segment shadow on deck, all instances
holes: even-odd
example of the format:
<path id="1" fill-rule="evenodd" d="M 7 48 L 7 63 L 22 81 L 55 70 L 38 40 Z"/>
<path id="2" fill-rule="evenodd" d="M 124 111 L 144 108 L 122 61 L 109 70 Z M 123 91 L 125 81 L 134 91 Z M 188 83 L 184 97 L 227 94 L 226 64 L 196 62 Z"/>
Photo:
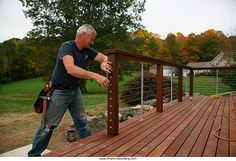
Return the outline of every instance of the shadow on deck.
<path id="1" fill-rule="evenodd" d="M 143 157 L 147 156 L 151 157 L 164 156 L 236 156 L 236 104 L 236 96 L 226 96 L 216 99 L 206 96 L 195 96 L 192 100 L 186 99 L 182 102 L 176 102 L 171 106 L 164 107 L 164 112 L 159 113 L 154 110 L 152 110 L 144 114 L 144 118 L 141 122 L 139 116 L 119 124 L 119 135 L 115 136 L 108 136 L 106 130 L 98 132 L 87 138 L 76 141 L 69 146 L 49 153 L 43 156 L 72 156 L 85 157 L 89 156 L 98 157 L 111 156 L 115 157 L 119 156 L 121 157 L 126 156 Z M 221 137 L 221 138 L 214 136 L 214 132 L 219 128 L 221 128 L 215 133 Z"/>

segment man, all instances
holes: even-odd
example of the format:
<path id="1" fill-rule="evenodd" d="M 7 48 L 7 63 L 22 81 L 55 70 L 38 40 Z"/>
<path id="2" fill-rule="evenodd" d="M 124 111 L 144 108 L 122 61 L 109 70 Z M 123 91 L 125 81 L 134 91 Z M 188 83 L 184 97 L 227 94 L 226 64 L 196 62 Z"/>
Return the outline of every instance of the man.
<path id="1" fill-rule="evenodd" d="M 80 78 L 87 79 L 95 80 L 99 84 L 106 89 L 109 85 L 109 80 L 105 77 L 101 75 L 87 70 L 87 65 L 89 60 L 94 60 L 101 63 L 100 67 L 103 72 L 110 73 L 111 71 L 111 62 L 108 61 L 106 56 L 89 47 L 92 45 L 96 35 L 96 32 L 92 26 L 87 24 L 85 24 L 77 29 L 76 37 L 74 41 L 70 41 L 64 42 L 61 46 L 59 50 L 57 59 L 56 63 L 51 79 L 54 89 L 45 116 L 45 128 L 39 127 L 36 133 L 33 144 L 32 149 L 28 152 L 28 156 L 40 156 L 41 154 L 47 147 L 54 128 L 58 126 L 64 114 L 68 108 L 73 120 L 78 134 L 79 134 L 80 138 L 84 138 L 92 134 L 91 133 L 84 110 L 83 98 L 80 90 L 79 85 Z"/>

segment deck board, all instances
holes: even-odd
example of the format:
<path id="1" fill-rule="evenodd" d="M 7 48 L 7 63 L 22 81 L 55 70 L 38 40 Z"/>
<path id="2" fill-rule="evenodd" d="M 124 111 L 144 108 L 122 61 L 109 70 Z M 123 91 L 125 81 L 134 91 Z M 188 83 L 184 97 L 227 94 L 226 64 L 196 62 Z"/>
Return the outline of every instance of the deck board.
<path id="1" fill-rule="evenodd" d="M 155 148 L 148 156 L 161 156 L 164 152 L 173 142 L 179 135 L 188 125 L 191 120 L 195 117 L 202 108 L 200 107 L 206 107 L 207 99 L 210 99 L 208 98 L 202 102 L 199 104 L 198 104 L 192 108 L 187 112 L 190 114 L 186 116 L 188 117 L 182 117 L 184 118 L 183 122 L 178 122 L 178 127 L 173 131 L 170 134 L 166 139 L 162 141 L 162 143 Z"/>
<path id="2" fill-rule="evenodd" d="M 139 116 L 119 124 L 119 135 L 115 136 L 107 136 L 105 130 L 98 132 L 87 138 L 76 141 L 69 146 L 52 152 L 43 156 L 75 156 L 84 157 L 91 156 L 95 157 L 112 156 L 132 156 L 136 157 L 155 156 L 236 156 L 236 143 L 234 142 L 222 140 L 214 136 L 213 132 L 218 128 L 220 123 L 222 127 L 218 133 L 221 137 L 235 139 L 236 131 L 235 121 L 236 115 L 235 111 L 236 107 L 236 96 L 222 97 L 219 99 L 212 99 L 211 97 L 203 96 L 195 96 L 192 100 L 186 99 L 182 102 L 176 102 L 171 106 L 164 106 L 164 112 L 160 113 L 155 111 L 155 109 L 145 113 L 142 121 L 141 122 Z M 230 121 L 225 115 L 229 115 L 235 122 Z M 211 119 L 212 116 L 215 120 Z"/>
<path id="3" fill-rule="evenodd" d="M 160 135 L 161 135 L 161 133 L 168 129 L 172 124 L 173 126 L 172 130 L 173 129 L 176 128 L 177 124 L 177 122 L 175 125 L 176 120 L 182 117 L 182 116 L 186 113 L 182 111 L 177 113 L 175 113 L 175 119 L 169 118 L 167 118 L 161 122 L 159 122 L 163 124 L 160 127 L 158 123 L 153 128 L 149 130 L 144 133 L 143 133 L 138 137 L 137 138 L 130 141 L 131 142 L 125 143 L 127 144 L 134 145 L 126 151 L 120 156 L 128 156 L 132 155 L 133 152 L 134 154 L 134 150 L 135 148 L 136 152 L 140 150 L 144 147 L 148 145 L 149 143 L 150 147 L 152 143 L 149 142 L 151 142 Z M 126 149 L 123 149 L 125 147 L 120 147 L 123 151 Z M 133 151 L 129 154 L 129 150 Z M 171 131 L 171 129 L 168 130 Z"/>
<path id="4" fill-rule="evenodd" d="M 217 106 L 218 108 L 219 100 L 218 102 L 214 101 L 210 106 L 208 110 L 209 113 L 205 113 L 209 115 L 207 116 L 204 117 L 208 117 L 202 120 L 200 120 L 199 124 L 193 130 L 189 136 L 180 148 L 177 153 L 176 156 L 183 157 L 185 157 L 189 155 L 195 143 L 198 138 L 201 140 L 203 139 L 207 139 L 209 135 L 209 133 L 211 129 L 212 123 L 213 125 L 213 120 L 210 119 L 209 116 L 210 115 L 215 115 L 217 113 L 218 109 Z M 204 140 L 201 142 L 205 142 Z M 212 109 L 211 111 L 209 110 Z"/>
<path id="5" fill-rule="evenodd" d="M 132 139 L 128 142 L 121 146 L 117 149 L 108 155 L 109 156 L 119 156 L 123 153 L 129 149 L 133 147 L 137 147 L 139 145 L 135 145 L 140 142 L 144 139 L 146 138 L 150 138 L 151 134 L 154 134 L 154 138 L 155 137 L 160 134 L 163 129 L 167 129 L 170 125 L 174 123 L 175 120 L 170 117 L 171 116 L 175 114 L 176 116 L 176 117 L 181 114 L 179 113 L 183 111 L 173 111 L 172 114 L 168 116 L 164 118 L 159 120 L 155 120 L 156 123 L 153 125 L 151 126 L 153 127 L 146 130 L 138 136 Z M 181 107 L 184 108 L 186 108 L 186 106 Z M 144 141 L 148 142 L 147 140 Z"/>
<path id="6" fill-rule="evenodd" d="M 183 111 L 181 108 L 187 108 L 188 104 L 184 104 L 180 109 L 176 108 L 173 108 L 165 113 L 166 114 L 162 116 L 164 117 L 160 117 L 160 116 L 151 124 L 150 125 L 151 128 L 144 129 L 144 131 L 142 132 L 140 132 L 140 128 L 138 128 L 137 134 L 141 134 L 136 136 L 138 137 L 133 138 L 124 144 L 114 151 L 108 154 L 107 156 L 118 156 L 120 155 L 128 149 L 134 146 L 138 146 L 135 144 L 141 141 L 142 141 L 142 139 L 149 137 L 152 133 L 157 135 L 154 136 L 156 137 L 160 132 L 160 128 L 165 129 L 171 124 L 167 122 L 169 121 L 173 122 L 174 121 L 173 116 L 174 115 L 176 116 Z"/>
<path id="7" fill-rule="evenodd" d="M 232 96 L 229 103 L 229 116 L 231 119 L 230 123 L 229 121 L 230 125 L 230 139 L 235 140 L 236 140 L 236 120 L 235 122 L 236 118 L 236 99 L 232 99 Z M 230 142 L 230 156 L 236 156 L 236 142 Z"/>
<path id="8" fill-rule="evenodd" d="M 214 156 L 216 155 L 218 140 L 220 140 L 213 135 L 214 131 L 219 127 L 218 122 L 221 122 L 222 117 L 218 117 L 216 116 L 221 116 L 223 112 L 223 107 L 222 105 L 224 101 L 224 99 L 219 99 L 219 104 L 217 104 L 219 109 L 218 110 L 216 115 L 214 115 L 210 116 L 216 120 L 215 122 L 213 119 L 213 126 L 211 128 L 210 134 L 207 140 L 207 137 L 206 139 L 202 138 L 198 139 L 198 142 L 203 142 L 204 139 L 206 141 L 205 150 L 204 150 L 202 146 L 199 148 L 200 145 L 202 145 L 202 143 L 197 144 L 197 146 L 195 146 L 190 155 L 191 156 L 197 156 L 201 155 L 206 156 Z M 201 150 L 201 151 L 199 150 L 200 148 Z"/>
<path id="9" fill-rule="evenodd" d="M 175 122 L 175 120 L 174 119 L 170 119 L 166 121 L 166 123 L 158 128 L 152 129 L 155 130 L 147 135 L 141 134 L 142 135 L 139 140 L 135 145 L 128 149 L 123 153 L 119 156 L 131 156 L 135 154 L 147 145 L 165 130 Z M 182 116 L 184 113 L 182 109 L 179 110 L 181 111 L 174 111 L 175 117 L 176 119 Z M 188 108 L 189 104 L 187 103 L 182 105 L 182 108 Z M 131 144 L 135 144 L 133 143 L 131 142 Z M 126 144 L 130 144 L 130 141 L 129 143 Z M 196 103 L 197 99 L 195 102 Z M 194 103 L 193 101 L 192 103 Z"/>
<path id="10" fill-rule="evenodd" d="M 206 121 L 209 116 L 209 114 L 212 110 L 213 109 L 213 105 L 211 101 L 208 101 L 205 106 L 207 107 L 203 109 L 196 115 L 196 116 L 188 125 L 168 148 L 165 152 L 164 155 L 167 156 L 175 156 L 179 149 L 182 148 L 183 153 L 184 152 L 189 152 L 187 151 L 191 150 L 191 145 L 193 145 L 199 133 L 203 127 Z M 185 147 L 183 144 L 186 142 Z M 190 139 L 187 141 L 188 138 L 192 138 Z"/>
<path id="11" fill-rule="evenodd" d="M 229 138 L 229 122 L 227 116 L 229 111 L 228 106 L 229 108 L 228 100 L 229 102 L 228 97 L 224 97 L 225 101 L 223 103 L 223 112 L 221 116 L 218 117 L 222 117 L 221 123 L 220 123 L 218 128 L 220 128 L 219 133 L 219 135 L 223 138 L 227 138 L 225 139 Z M 229 141 L 221 139 L 219 139 L 218 143 L 216 156 L 228 156 L 229 154 L 228 155 L 229 149 Z"/>

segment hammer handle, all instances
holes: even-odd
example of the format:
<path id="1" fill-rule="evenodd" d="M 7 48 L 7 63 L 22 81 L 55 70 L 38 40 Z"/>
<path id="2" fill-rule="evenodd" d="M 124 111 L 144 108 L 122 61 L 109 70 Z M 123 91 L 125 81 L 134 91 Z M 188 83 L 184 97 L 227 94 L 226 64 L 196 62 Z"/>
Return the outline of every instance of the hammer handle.
<path id="1" fill-rule="evenodd" d="M 47 105 L 47 100 L 44 100 L 43 103 L 43 107 L 42 118 L 41 122 L 42 128 L 45 128 L 45 116 Z"/>

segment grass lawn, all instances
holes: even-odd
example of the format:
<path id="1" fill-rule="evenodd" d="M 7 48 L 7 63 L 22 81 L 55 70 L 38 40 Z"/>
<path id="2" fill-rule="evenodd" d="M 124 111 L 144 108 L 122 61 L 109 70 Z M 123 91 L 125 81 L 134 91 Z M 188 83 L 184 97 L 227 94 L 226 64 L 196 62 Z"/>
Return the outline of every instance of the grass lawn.
<path id="1" fill-rule="evenodd" d="M 233 91 L 233 89 L 228 85 L 224 83 L 223 84 L 220 77 L 218 80 L 218 89 L 217 88 L 216 85 L 216 77 L 214 76 L 194 76 L 193 83 L 193 93 L 200 95 L 203 95 L 208 96 L 217 94 L 217 91 L 218 90 L 218 95 L 219 94 Z M 186 77 L 184 77 L 183 80 L 183 90 L 185 93 L 186 89 Z M 189 92 L 189 79 L 188 77 L 187 88 L 187 92 Z M 179 78 L 175 78 L 175 82 L 177 82 L 177 79 Z"/>
<path id="2" fill-rule="evenodd" d="M 33 112 L 33 106 L 35 99 L 36 99 L 39 92 L 45 83 L 43 82 L 42 78 L 36 78 L 34 79 L 24 80 L 10 83 L 8 84 L 1 85 L 0 92 L 0 114 L 13 112 L 16 113 L 28 113 Z M 98 106 L 99 105 L 106 106 L 106 91 L 101 88 L 98 84 L 93 81 L 88 81 L 87 84 L 87 88 L 89 92 L 89 93 L 84 95 L 84 99 L 86 106 L 86 108 L 91 109 L 95 104 L 97 108 Z"/>
<path id="3" fill-rule="evenodd" d="M 0 114 L 8 112 L 20 112 L 25 113 L 32 112 L 33 110 L 33 105 L 38 93 L 41 89 L 44 84 L 42 78 L 34 78 L 36 79 L 32 79 L 14 82 L 2 85 L 1 84 L 0 93 Z"/>
<path id="4" fill-rule="evenodd" d="M 216 79 L 216 77 L 214 76 L 196 76 L 198 77 L 194 77 L 194 81 L 193 92 L 202 95 L 213 95 L 217 94 Z M 231 87 L 226 84 L 221 82 L 221 78 L 219 78 L 218 83 L 218 94 L 227 92 L 232 91 Z"/>
<path id="5" fill-rule="evenodd" d="M 34 102 L 37 97 L 39 92 L 45 84 L 42 78 L 33 78 L 35 79 L 30 79 L 26 80 L 18 81 L 6 84 L 0 86 L 0 115 L 6 113 L 29 113 L 34 112 L 33 107 Z M 83 95 L 85 104 L 87 110 L 93 114 L 96 114 L 102 111 L 106 110 L 107 95 L 106 90 L 105 90 L 101 87 L 94 81 L 87 81 L 86 88 L 87 86 L 88 93 Z M 131 78 L 129 77 L 124 77 L 124 82 L 123 80 L 120 84 L 121 88 L 123 87 L 124 83 L 125 82 Z"/>

